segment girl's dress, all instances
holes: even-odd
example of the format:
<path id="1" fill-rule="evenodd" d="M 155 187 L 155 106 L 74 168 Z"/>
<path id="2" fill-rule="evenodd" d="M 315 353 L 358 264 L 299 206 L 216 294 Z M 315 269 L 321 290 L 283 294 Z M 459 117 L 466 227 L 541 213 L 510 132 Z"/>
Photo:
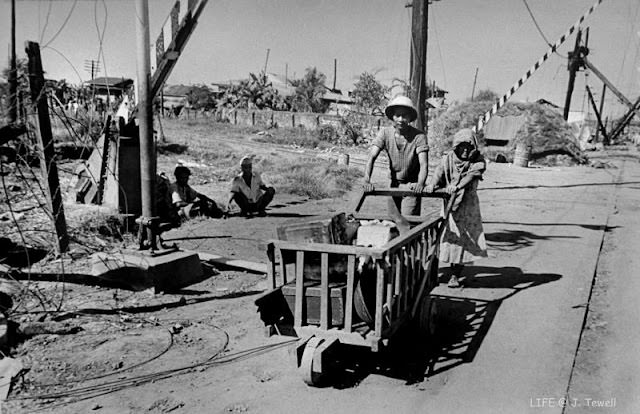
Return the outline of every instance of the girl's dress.
<path id="1" fill-rule="evenodd" d="M 483 230 L 479 199 L 477 195 L 478 182 L 486 168 L 486 162 L 480 153 L 475 150 L 468 161 L 461 161 L 452 149 L 448 154 L 444 156 L 441 163 L 434 173 L 434 182 L 443 187 L 453 184 L 457 184 L 461 178 L 470 175 L 476 177 L 462 189 L 456 192 L 453 208 L 449 216 L 447 224 L 442 236 L 439 257 L 440 261 L 453 264 L 471 264 L 476 258 L 487 257 L 487 250 L 485 236 Z"/>

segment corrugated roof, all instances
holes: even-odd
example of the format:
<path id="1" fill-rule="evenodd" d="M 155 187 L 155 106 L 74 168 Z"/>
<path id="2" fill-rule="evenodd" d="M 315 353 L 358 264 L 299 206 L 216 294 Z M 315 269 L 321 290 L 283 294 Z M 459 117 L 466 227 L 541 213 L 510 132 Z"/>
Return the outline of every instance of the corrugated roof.
<path id="1" fill-rule="evenodd" d="M 352 104 L 355 102 L 354 99 L 348 96 L 329 91 L 328 91 L 323 95 L 322 99 L 325 100 L 332 102 L 344 103 L 348 104 Z"/>
<path id="2" fill-rule="evenodd" d="M 107 86 L 111 88 L 123 88 L 133 84 L 134 81 L 132 79 L 121 77 L 98 77 L 84 83 L 89 86 L 105 87 Z"/>

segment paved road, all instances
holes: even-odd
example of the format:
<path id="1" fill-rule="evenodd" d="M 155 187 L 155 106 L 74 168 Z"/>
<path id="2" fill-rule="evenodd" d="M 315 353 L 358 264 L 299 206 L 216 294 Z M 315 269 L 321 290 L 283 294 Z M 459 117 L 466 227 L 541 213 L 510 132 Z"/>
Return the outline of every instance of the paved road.
<path id="1" fill-rule="evenodd" d="M 458 292 L 440 286 L 434 293 L 440 296 L 441 307 L 450 314 L 445 350 L 427 380 L 415 386 L 407 386 L 401 381 L 382 375 L 370 375 L 355 389 L 335 395 L 331 390 L 322 390 L 317 397 L 325 412 L 345 412 L 358 406 L 359 412 L 381 412 L 389 410 L 404 413 L 472 412 L 476 413 L 563 412 L 557 401 L 566 394 L 583 323 L 599 252 L 608 218 L 613 211 L 619 169 L 569 168 L 522 169 L 492 163 L 480 192 L 487 238 L 491 248 L 491 256 L 469 270 L 476 274 L 476 280 L 471 287 Z M 319 412 L 309 406 L 309 412 Z"/>
<path id="2" fill-rule="evenodd" d="M 570 405 L 567 412 L 574 413 L 585 412 L 589 408 L 616 405 L 609 411 L 619 413 L 640 413 L 640 322 L 639 279 L 640 259 L 638 252 L 640 245 L 640 167 L 637 157 L 617 163 L 621 171 L 616 191 L 614 212 L 609 218 L 602 254 L 599 261 L 587 319 L 581 342 L 569 391 Z"/>
<path id="3" fill-rule="evenodd" d="M 491 255 L 467 270 L 477 276 L 472 285 L 462 290 L 451 290 L 443 286 L 434 291 L 446 322 L 440 335 L 443 349 L 425 380 L 412 385 L 390 372 L 369 373 L 346 387 L 309 388 L 303 384 L 284 351 L 253 362 L 252 372 L 269 372 L 279 379 L 257 384 L 234 371 L 218 370 L 214 377 L 224 378 L 224 391 L 219 398 L 222 407 L 240 401 L 258 412 L 301 413 L 386 413 L 390 411 L 398 413 L 563 413 L 560 400 L 565 397 L 603 399 L 616 392 L 618 406 L 633 412 L 639 408 L 637 393 L 638 362 L 638 301 L 634 299 L 639 281 L 631 276 L 639 260 L 631 254 L 638 245 L 637 220 L 640 165 L 635 160 L 617 164 L 622 168 L 598 169 L 587 167 L 524 169 L 491 163 L 480 191 L 486 235 Z M 603 316 L 615 315 L 608 326 L 616 342 L 599 343 L 602 349 L 595 354 L 581 351 L 574 367 L 596 270 L 627 274 L 623 282 L 616 282 L 607 293 L 611 308 Z M 622 249 L 611 248 L 606 261 L 598 261 L 608 225 L 612 229 Z M 584 361 L 607 361 L 594 382 L 606 384 L 598 387 L 583 379 L 592 374 Z M 211 384 L 211 393 L 223 391 Z M 573 412 L 583 412 L 586 407 L 576 407 Z"/>

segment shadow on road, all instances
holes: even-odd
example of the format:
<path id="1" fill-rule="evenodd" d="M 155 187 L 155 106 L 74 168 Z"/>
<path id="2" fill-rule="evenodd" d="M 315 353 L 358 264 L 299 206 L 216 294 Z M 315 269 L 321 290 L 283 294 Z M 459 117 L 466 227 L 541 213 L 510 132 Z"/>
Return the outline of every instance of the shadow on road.
<path id="1" fill-rule="evenodd" d="M 552 227 L 575 226 L 585 228 L 585 229 L 598 231 L 602 230 L 609 231 L 617 228 L 620 226 L 611 226 L 592 224 L 568 223 L 530 223 L 516 222 L 494 221 L 483 221 L 483 224 L 502 224 L 506 225 L 529 226 L 539 226 Z"/>
<path id="2" fill-rule="evenodd" d="M 487 233 L 485 234 L 485 238 L 492 249 L 503 251 L 512 251 L 524 248 L 529 247 L 537 240 L 562 239 L 576 239 L 576 236 L 542 236 L 531 232 L 519 230 L 504 230 L 499 232 Z"/>
<path id="3" fill-rule="evenodd" d="M 558 274 L 546 273 L 523 273 L 521 269 L 516 267 L 497 267 L 467 266 L 462 276 L 474 276 L 473 280 L 467 283 L 463 289 L 451 289 L 443 285 L 436 287 L 430 295 L 437 301 L 436 334 L 431 337 L 422 336 L 415 325 L 410 324 L 389 342 L 389 346 L 379 355 L 361 347 L 343 346 L 336 356 L 336 367 L 329 385 L 336 388 L 347 388 L 355 386 L 369 375 L 375 373 L 403 380 L 410 384 L 423 381 L 425 377 L 431 377 L 466 363 L 472 363 L 503 301 L 523 290 L 559 280 L 562 276 Z"/>
<path id="4" fill-rule="evenodd" d="M 162 241 L 167 242 L 180 241 L 191 240 L 212 239 L 217 239 L 232 238 L 232 236 L 228 235 L 207 236 L 205 235 L 199 235 L 197 236 L 187 236 L 179 237 L 167 238 Z"/>

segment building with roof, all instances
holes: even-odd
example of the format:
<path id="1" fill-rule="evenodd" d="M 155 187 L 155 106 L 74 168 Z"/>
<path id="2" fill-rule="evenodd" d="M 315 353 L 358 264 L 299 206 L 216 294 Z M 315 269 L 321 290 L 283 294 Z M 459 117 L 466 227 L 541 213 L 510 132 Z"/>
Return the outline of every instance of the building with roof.
<path id="1" fill-rule="evenodd" d="M 132 79 L 121 77 L 99 77 L 83 83 L 83 85 L 88 88 L 97 97 L 102 98 L 110 102 L 112 102 L 122 97 L 122 96 L 128 89 L 134 85 L 134 81 Z"/>

